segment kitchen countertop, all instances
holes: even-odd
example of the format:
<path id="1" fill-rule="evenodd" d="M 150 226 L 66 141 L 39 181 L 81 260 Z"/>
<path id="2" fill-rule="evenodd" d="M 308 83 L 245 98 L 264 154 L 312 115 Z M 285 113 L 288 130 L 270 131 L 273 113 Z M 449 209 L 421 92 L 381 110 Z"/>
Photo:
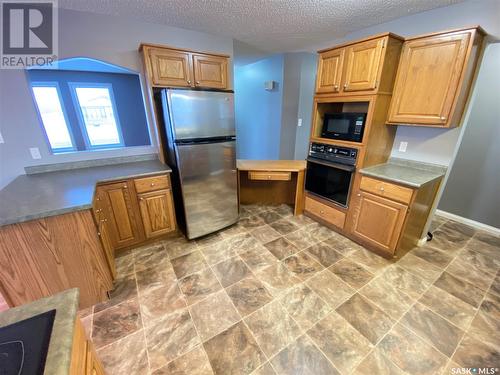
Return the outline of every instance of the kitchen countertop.
<path id="1" fill-rule="evenodd" d="M 109 165 L 94 166 L 90 167 L 19 176 L 13 181 L 0 191 L 0 226 L 32 220 L 91 208 L 96 184 L 100 182 L 106 182 L 123 179 L 152 175 L 164 172 L 171 172 L 171 168 L 157 160 L 147 160 Z"/>
<path id="2" fill-rule="evenodd" d="M 253 170 L 258 171 L 281 171 L 298 172 L 306 169 L 306 162 L 303 160 L 253 160 L 237 159 L 237 169 L 245 171 Z"/>
<path id="3" fill-rule="evenodd" d="M 52 296 L 41 299 L 28 304 L 9 309 L 4 312 L 0 313 L 0 328 L 52 310 L 56 308 L 56 313 L 50 340 L 45 366 L 44 374 L 51 375 L 69 375 L 70 369 L 74 331 L 79 299 L 79 291 L 76 289 L 70 289 Z"/>
<path id="4" fill-rule="evenodd" d="M 446 167 L 441 165 L 424 163 L 408 160 L 396 158 L 390 158 L 387 163 L 382 164 L 361 169 L 360 174 L 394 182 L 414 188 L 419 188 L 424 185 L 439 178 L 443 177 L 446 172 Z"/>

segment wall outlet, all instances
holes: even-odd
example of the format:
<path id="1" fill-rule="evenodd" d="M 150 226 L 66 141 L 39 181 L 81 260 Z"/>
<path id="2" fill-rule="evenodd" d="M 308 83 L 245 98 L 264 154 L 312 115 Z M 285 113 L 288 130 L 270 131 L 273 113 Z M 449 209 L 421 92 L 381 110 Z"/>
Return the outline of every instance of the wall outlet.
<path id="1" fill-rule="evenodd" d="M 299 118 L 298 121 L 297 126 L 300 127 L 302 126 L 302 118 Z"/>
<path id="2" fill-rule="evenodd" d="M 406 152 L 408 144 L 408 142 L 400 142 L 399 148 L 399 152 Z"/>
<path id="3" fill-rule="evenodd" d="M 0 144 L 1 144 L 5 143 L 4 139 L 1 133 L 0 134 Z"/>
<path id="4" fill-rule="evenodd" d="M 40 151 L 38 147 L 33 147 L 29 149 L 32 157 L 34 159 L 41 159 L 41 156 Z"/>

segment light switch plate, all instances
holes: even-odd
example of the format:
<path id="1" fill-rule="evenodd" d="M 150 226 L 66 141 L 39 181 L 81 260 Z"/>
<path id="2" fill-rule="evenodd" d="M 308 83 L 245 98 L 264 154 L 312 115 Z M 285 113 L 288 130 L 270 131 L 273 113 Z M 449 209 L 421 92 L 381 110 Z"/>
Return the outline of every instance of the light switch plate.
<path id="1" fill-rule="evenodd" d="M 297 126 L 300 127 L 302 126 L 302 118 L 299 118 L 298 121 Z"/>
<path id="2" fill-rule="evenodd" d="M 1 144 L 5 143 L 4 139 L 1 133 L 0 134 L 0 144 Z"/>
<path id="3" fill-rule="evenodd" d="M 400 142 L 399 148 L 399 152 L 406 152 L 408 144 L 408 142 Z"/>
<path id="4" fill-rule="evenodd" d="M 34 159 L 41 159 L 41 156 L 40 151 L 38 147 L 33 147 L 29 149 L 32 157 Z"/>

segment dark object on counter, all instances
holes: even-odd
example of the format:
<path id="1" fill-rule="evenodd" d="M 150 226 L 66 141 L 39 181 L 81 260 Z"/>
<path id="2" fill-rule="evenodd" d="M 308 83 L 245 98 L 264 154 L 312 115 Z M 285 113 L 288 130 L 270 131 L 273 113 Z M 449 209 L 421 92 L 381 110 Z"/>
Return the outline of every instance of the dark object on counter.
<path id="1" fill-rule="evenodd" d="M 0 375 L 42 375 L 44 371 L 46 358 L 55 316 L 57 310 L 50 310 L 50 311 L 16 323 L 0 328 Z"/>

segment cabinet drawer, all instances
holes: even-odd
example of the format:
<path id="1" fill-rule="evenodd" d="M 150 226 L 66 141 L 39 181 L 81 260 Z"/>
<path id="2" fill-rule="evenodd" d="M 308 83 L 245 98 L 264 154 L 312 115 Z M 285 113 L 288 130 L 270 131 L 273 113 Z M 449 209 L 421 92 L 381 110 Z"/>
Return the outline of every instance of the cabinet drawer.
<path id="1" fill-rule="evenodd" d="M 309 197 L 305 197 L 305 210 L 323 219 L 329 223 L 334 225 L 340 228 L 344 228 L 345 218 L 345 213 L 341 211 L 326 205 L 313 199 Z"/>
<path id="2" fill-rule="evenodd" d="M 413 189 L 409 188 L 390 183 L 368 177 L 363 176 L 360 185 L 360 189 L 374 194 L 380 196 L 403 203 L 409 204 L 411 200 L 413 193 Z"/>
<path id="3" fill-rule="evenodd" d="M 135 179 L 135 185 L 137 193 L 149 192 L 169 188 L 170 186 L 169 179 L 167 175 L 162 175 L 158 176 L 149 177 L 145 178 Z"/>
<path id="4" fill-rule="evenodd" d="M 277 171 L 248 171 L 249 179 L 254 180 L 270 180 L 283 181 L 287 181 L 291 180 L 291 172 Z"/>

